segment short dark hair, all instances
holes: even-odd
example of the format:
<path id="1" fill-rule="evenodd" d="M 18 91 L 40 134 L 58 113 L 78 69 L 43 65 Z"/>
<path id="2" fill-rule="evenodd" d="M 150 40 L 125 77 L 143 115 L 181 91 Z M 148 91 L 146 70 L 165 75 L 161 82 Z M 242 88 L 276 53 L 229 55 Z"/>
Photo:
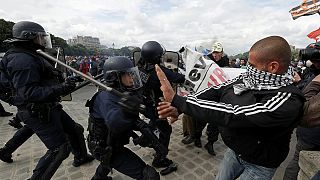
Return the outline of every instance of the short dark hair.
<path id="1" fill-rule="evenodd" d="M 287 41 L 283 38 L 279 36 L 269 36 L 258 41 L 250 48 L 250 52 L 254 52 L 257 56 L 257 58 L 261 63 L 265 63 L 270 62 L 273 60 L 277 61 L 282 67 L 287 69 L 289 66 L 291 59 L 291 51 L 290 46 Z"/>

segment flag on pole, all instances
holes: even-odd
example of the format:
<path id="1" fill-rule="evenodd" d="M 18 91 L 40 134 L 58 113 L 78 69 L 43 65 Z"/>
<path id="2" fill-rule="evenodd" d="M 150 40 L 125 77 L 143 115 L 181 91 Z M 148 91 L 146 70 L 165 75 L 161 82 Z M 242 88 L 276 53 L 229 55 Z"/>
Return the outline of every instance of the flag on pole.
<path id="1" fill-rule="evenodd" d="M 310 1 L 304 0 L 302 4 L 296 7 L 292 8 L 289 12 L 291 13 L 293 20 L 294 20 L 302 16 L 307 16 L 315 14 L 315 13 L 319 13 L 320 7 L 319 9 L 320 1 L 320 0 L 308 0 Z"/>
<path id="2" fill-rule="evenodd" d="M 310 39 L 312 39 L 316 40 L 316 43 L 318 41 L 320 34 L 320 28 L 311 32 L 307 35 Z"/>

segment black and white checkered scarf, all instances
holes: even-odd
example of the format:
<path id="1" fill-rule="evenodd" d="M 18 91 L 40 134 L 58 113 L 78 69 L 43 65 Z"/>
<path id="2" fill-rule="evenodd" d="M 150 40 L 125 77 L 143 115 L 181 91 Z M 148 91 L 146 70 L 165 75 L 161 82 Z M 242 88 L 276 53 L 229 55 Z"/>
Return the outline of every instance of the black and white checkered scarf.
<path id="1" fill-rule="evenodd" d="M 281 75 L 275 74 L 270 73 L 265 71 L 261 71 L 255 68 L 248 64 L 247 67 L 247 72 L 241 74 L 239 78 L 242 79 L 243 83 L 233 85 L 234 91 L 235 94 L 239 95 L 243 92 L 249 90 L 271 90 L 278 89 L 285 86 L 289 85 L 293 83 L 293 80 L 294 72 L 292 67 L 289 67 L 288 71 L 284 74 Z"/>

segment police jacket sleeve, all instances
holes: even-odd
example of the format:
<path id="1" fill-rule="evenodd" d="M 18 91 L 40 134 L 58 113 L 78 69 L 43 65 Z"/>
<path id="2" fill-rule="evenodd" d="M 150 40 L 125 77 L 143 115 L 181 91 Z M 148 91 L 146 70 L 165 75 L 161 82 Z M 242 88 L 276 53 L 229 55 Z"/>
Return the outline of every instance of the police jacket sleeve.
<path id="1" fill-rule="evenodd" d="M 15 61 L 10 61 L 8 65 L 8 69 L 12 77 L 13 86 L 17 92 L 17 97 L 22 100 L 26 102 L 47 102 L 56 99 L 59 95 L 56 94 L 54 90 L 54 86 L 49 85 L 42 81 L 40 72 L 42 71 L 41 66 L 38 60 L 33 57 L 28 55 L 22 56 L 16 56 Z"/>
<path id="2" fill-rule="evenodd" d="M 265 96 L 258 102 L 243 106 L 202 99 L 194 95 L 190 95 L 186 98 L 180 97 L 176 95 L 171 104 L 179 109 L 178 110 L 196 118 L 197 119 L 203 119 L 219 125 L 233 128 L 242 127 L 288 127 L 297 122 L 302 110 L 303 102 L 295 94 L 284 92 L 278 92 L 280 93 Z M 207 91 L 208 95 L 210 91 Z"/>
<path id="3" fill-rule="evenodd" d="M 311 81 L 303 91 L 306 99 L 306 101 L 304 104 L 304 114 L 302 120 L 302 125 L 308 127 L 313 127 L 320 126 L 320 110 L 319 112 L 320 106 L 320 82 L 312 81 Z"/>
<path id="4" fill-rule="evenodd" d="M 161 68 L 165 74 L 168 79 L 170 83 L 184 83 L 185 79 L 185 76 L 179 73 L 174 72 L 166 68 L 161 66 Z"/>
<path id="5" fill-rule="evenodd" d="M 119 106 L 117 102 L 118 102 L 119 98 L 112 95 L 106 98 L 106 97 L 102 95 L 103 96 L 98 96 L 97 98 L 99 113 L 102 117 L 103 118 L 105 123 L 110 129 L 114 134 L 120 134 L 122 133 L 133 129 L 135 120 L 132 116 L 128 116 L 123 112 L 121 107 Z"/>

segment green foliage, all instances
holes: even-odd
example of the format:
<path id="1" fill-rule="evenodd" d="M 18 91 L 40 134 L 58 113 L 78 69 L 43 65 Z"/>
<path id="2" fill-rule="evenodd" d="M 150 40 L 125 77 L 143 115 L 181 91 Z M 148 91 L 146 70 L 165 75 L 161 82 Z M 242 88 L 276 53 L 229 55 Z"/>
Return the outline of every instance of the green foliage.
<path id="1" fill-rule="evenodd" d="M 249 52 L 244 52 L 246 53 L 241 53 L 234 56 L 232 57 L 235 59 L 239 58 L 240 59 L 248 59 L 249 55 Z"/>
<path id="2" fill-rule="evenodd" d="M 297 49 L 293 49 L 292 52 L 292 60 L 298 60 L 299 58 L 299 50 Z"/>
<path id="3" fill-rule="evenodd" d="M 5 40 L 11 37 L 12 37 L 12 28 L 14 24 L 15 23 L 8 21 L 3 20 L 5 19 L 0 19 L 0 52 L 5 52 L 8 48 L 8 46 L 4 43 L 2 42 Z"/>

